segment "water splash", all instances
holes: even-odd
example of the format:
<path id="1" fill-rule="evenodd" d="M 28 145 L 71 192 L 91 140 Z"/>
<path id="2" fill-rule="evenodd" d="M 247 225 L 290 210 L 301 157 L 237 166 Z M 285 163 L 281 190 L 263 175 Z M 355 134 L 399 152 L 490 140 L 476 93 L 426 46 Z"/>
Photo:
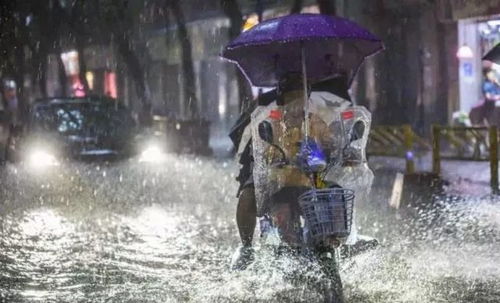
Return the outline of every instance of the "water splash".
<path id="1" fill-rule="evenodd" d="M 257 260 L 246 272 L 229 271 L 229 260 L 238 243 L 234 217 L 236 205 L 234 174 L 238 168 L 225 162 L 191 157 L 176 157 L 169 155 L 163 165 L 141 165 L 136 159 L 112 164 L 63 164 L 43 178 L 31 175 L 21 167 L 9 166 L 0 173 L 1 220 L 0 255 L 0 302 L 76 302 L 81 301 L 138 302 L 322 302 L 322 293 L 316 286 L 322 279 L 319 267 L 298 257 L 277 258 L 264 248 L 257 248 Z M 371 206 L 362 206 L 359 216 L 363 233 L 376 235 L 382 242 L 379 248 L 342 262 L 342 274 L 347 302 L 500 302 L 500 238 L 499 201 L 493 197 L 458 199 L 451 197 L 437 198 L 433 209 L 412 209 L 397 215 L 380 206 L 386 202 L 375 196 Z"/>

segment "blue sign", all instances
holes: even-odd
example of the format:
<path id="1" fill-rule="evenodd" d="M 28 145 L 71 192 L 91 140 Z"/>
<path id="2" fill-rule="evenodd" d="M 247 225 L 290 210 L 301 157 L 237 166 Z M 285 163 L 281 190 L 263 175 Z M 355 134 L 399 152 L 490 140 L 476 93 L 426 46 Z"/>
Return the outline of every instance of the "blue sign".
<path id="1" fill-rule="evenodd" d="M 465 62 L 462 64 L 463 74 L 466 77 L 473 77 L 474 72 L 473 70 L 473 66 L 471 62 Z"/>

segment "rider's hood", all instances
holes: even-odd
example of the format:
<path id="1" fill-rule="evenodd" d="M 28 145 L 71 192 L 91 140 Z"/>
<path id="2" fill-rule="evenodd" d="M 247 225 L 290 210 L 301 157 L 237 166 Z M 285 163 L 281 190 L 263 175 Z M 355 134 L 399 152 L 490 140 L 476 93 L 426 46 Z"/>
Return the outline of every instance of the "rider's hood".
<path id="1" fill-rule="evenodd" d="M 309 113 L 316 115 L 324 121 L 328 126 L 335 118 L 333 111 L 343 111 L 352 105 L 350 101 L 336 95 L 330 92 L 324 91 L 313 91 L 309 96 L 308 101 L 309 109 Z M 299 90 L 296 90 L 285 93 L 284 96 L 285 107 L 291 109 L 304 106 L 303 91 Z"/>
<path id="2" fill-rule="evenodd" d="M 331 124 L 335 117 L 332 111 L 342 111 L 346 109 L 352 105 L 351 102 L 329 92 L 312 92 L 309 98 L 309 112 L 316 115 L 322 119 L 327 125 Z"/>

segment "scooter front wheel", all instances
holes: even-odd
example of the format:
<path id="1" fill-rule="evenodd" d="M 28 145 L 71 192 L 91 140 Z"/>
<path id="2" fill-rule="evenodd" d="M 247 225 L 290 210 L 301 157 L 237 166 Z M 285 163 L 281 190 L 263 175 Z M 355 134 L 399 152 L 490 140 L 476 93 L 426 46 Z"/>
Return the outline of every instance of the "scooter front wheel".
<path id="1" fill-rule="evenodd" d="M 329 257 L 325 256 L 320 258 L 321 268 L 327 278 L 322 285 L 322 289 L 325 303 L 343 303 L 345 302 L 344 298 L 342 281 L 339 272 L 338 264 L 335 260 L 333 256 Z"/>

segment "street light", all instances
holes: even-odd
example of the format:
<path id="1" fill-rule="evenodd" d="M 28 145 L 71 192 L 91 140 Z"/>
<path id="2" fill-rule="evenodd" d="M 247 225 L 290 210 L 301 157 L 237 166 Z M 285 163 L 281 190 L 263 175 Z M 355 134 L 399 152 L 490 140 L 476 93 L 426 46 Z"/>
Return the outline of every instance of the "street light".
<path id="1" fill-rule="evenodd" d="M 466 44 L 463 44 L 458 50 L 456 55 L 458 59 L 472 59 L 474 56 L 472 49 Z"/>

